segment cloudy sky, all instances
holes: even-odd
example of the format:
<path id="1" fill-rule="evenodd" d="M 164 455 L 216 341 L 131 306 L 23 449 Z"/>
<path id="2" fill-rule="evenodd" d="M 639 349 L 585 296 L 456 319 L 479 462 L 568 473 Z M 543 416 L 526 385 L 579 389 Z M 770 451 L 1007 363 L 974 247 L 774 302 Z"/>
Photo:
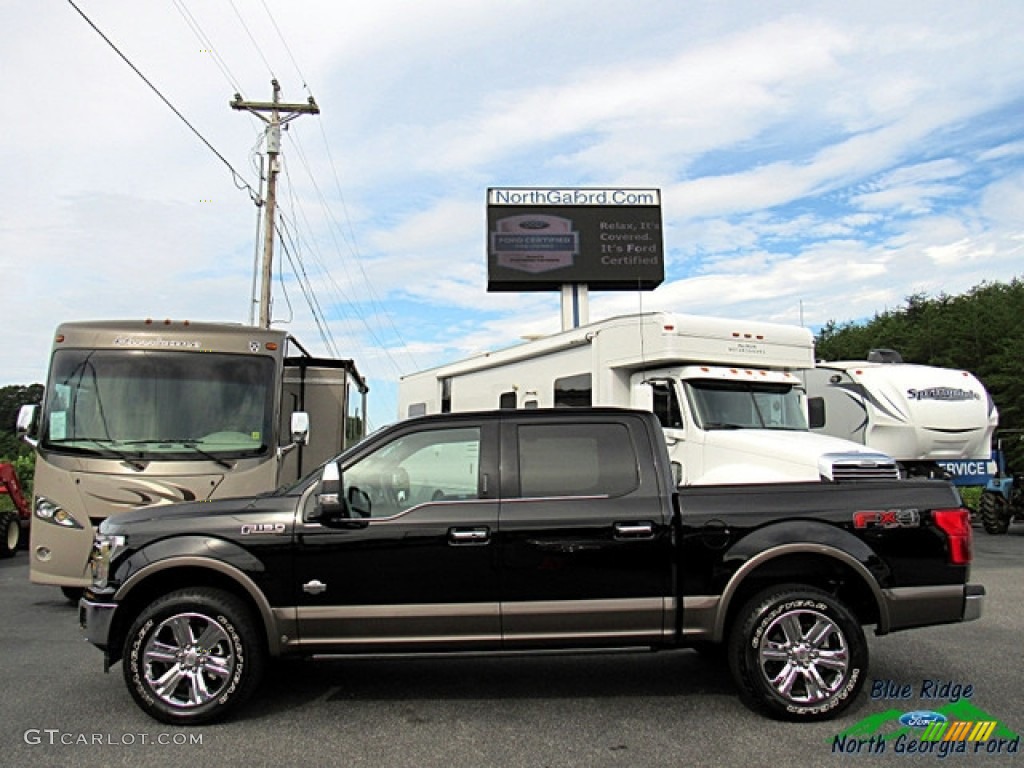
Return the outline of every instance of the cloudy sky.
<path id="1" fill-rule="evenodd" d="M 259 187 L 262 122 L 228 106 L 236 91 L 249 101 L 268 101 L 274 77 L 286 103 L 315 98 L 322 114 L 295 118 L 285 135 L 279 199 L 288 252 L 277 252 L 273 318 L 315 352 L 353 357 L 371 383 L 371 422 L 378 427 L 395 415 L 398 376 L 560 328 L 557 293 L 486 293 L 486 189 L 501 186 L 634 187 L 661 189 L 667 280 L 653 293 L 592 293 L 590 319 L 654 308 L 809 325 L 856 320 L 899 306 L 912 294 L 960 293 L 986 280 L 1006 281 L 1024 272 L 1024 4 L 1018 1 L 793 2 L 673 0 L 377 0 L 357 3 L 341 0 L 0 0 L 5 42 L 0 49 L 0 88 L 6 112 L 0 145 L 0 263 L 7 328 L 0 385 L 43 382 L 52 330 L 62 320 L 146 317 L 244 322 L 249 319 L 258 212 L 245 185 Z M 212 147 L 211 151 L 75 9 L 76 5 Z M 311 292 L 325 319 L 318 327 L 306 296 Z"/>

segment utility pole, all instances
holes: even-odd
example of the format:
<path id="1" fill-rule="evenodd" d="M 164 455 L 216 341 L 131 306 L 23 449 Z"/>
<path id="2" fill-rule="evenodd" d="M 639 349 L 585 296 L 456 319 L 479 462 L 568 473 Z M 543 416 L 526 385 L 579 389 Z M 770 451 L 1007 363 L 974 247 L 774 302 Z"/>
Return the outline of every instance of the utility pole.
<path id="1" fill-rule="evenodd" d="M 319 108 L 311 95 L 305 104 L 280 103 L 280 87 L 277 79 L 272 79 L 273 94 L 271 102 L 256 102 L 244 101 L 238 93 L 230 103 L 232 109 L 249 111 L 265 122 L 266 149 L 268 157 L 268 168 L 264 238 L 259 319 L 260 327 L 269 328 L 271 324 L 271 303 L 273 240 L 275 226 L 276 180 L 280 169 L 279 156 L 281 149 L 281 127 L 302 114 L 319 114 Z M 270 112 L 269 118 L 265 116 L 261 112 Z M 289 113 L 282 116 L 282 112 Z"/>

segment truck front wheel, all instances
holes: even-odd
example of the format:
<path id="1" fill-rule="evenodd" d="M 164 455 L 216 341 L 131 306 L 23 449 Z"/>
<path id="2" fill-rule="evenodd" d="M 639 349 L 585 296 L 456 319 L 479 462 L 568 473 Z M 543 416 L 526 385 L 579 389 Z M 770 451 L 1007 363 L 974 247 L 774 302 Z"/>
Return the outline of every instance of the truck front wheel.
<path id="1" fill-rule="evenodd" d="M 836 716 L 853 702 L 865 682 L 868 662 L 867 644 L 860 624 L 842 602 L 824 591 L 799 585 L 782 585 L 760 592 L 742 608 L 736 618 L 729 641 L 730 668 L 744 700 L 752 707 L 776 718 L 797 721 L 823 720 Z"/>
<path id="2" fill-rule="evenodd" d="M 257 686 L 263 670 L 265 653 L 257 629 L 245 604 L 233 595 L 217 589 L 193 588 L 172 592 L 155 601 L 138 616 L 127 636 L 124 648 L 123 665 L 125 681 L 138 705 L 158 721 L 179 725 L 205 723 L 222 717 L 245 700 Z"/>

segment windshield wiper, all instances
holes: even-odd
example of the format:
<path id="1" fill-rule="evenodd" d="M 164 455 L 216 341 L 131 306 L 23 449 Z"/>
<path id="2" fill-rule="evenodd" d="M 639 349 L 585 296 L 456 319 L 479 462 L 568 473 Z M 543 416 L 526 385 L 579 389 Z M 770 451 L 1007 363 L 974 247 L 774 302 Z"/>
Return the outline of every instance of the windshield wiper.
<path id="1" fill-rule="evenodd" d="M 231 469 L 235 466 L 224 458 L 215 455 L 199 447 L 199 441 L 191 438 L 163 438 L 165 439 L 137 440 L 130 441 L 130 444 L 135 445 L 153 444 L 154 445 L 179 445 L 196 453 L 206 459 L 214 462 L 227 469 Z"/>
<path id="2" fill-rule="evenodd" d="M 112 454 L 138 471 L 145 470 L 146 464 L 140 459 L 131 457 L 113 445 L 118 442 L 110 438 L 76 437 L 60 441 L 50 441 L 61 445 L 65 450 L 78 451 L 100 456 Z M 99 446 L 99 450 L 68 444 L 79 441 L 87 441 Z"/>

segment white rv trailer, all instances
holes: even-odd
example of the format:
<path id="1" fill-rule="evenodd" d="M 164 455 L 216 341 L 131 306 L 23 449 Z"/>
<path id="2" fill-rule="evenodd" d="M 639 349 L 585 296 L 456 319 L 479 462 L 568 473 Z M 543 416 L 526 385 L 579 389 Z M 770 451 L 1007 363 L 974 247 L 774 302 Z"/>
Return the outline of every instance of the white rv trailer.
<path id="1" fill-rule="evenodd" d="M 898 476 L 894 461 L 889 457 L 850 442 L 808 432 L 804 388 L 797 372 L 814 364 L 813 336 L 798 326 L 657 312 L 608 319 L 494 352 L 402 377 L 399 386 L 399 418 L 442 412 L 482 409 L 612 405 L 650 409 L 659 416 L 680 482 L 686 485 L 864 479 Z"/>
<path id="2" fill-rule="evenodd" d="M 933 475 L 946 471 L 952 473 L 960 484 L 971 484 L 972 475 L 982 484 L 989 473 L 992 437 L 998 423 L 998 412 L 987 390 L 975 376 L 968 371 L 904 363 L 898 354 L 890 350 L 873 350 L 868 360 L 831 362 L 821 362 L 803 374 L 808 392 L 811 429 L 816 432 L 850 440 L 893 456 L 908 475 Z"/>

